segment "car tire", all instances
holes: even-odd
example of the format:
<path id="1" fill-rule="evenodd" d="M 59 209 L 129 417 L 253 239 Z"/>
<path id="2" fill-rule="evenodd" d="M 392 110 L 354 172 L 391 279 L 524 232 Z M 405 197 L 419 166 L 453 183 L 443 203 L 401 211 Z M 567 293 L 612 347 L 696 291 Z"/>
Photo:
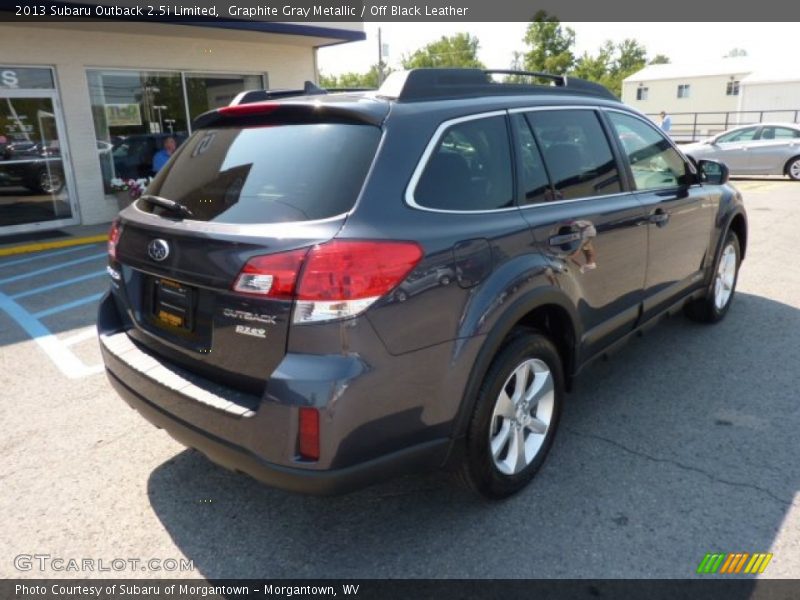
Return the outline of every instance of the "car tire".
<path id="1" fill-rule="evenodd" d="M 64 177 L 62 173 L 57 170 L 42 169 L 38 171 L 35 177 L 28 186 L 31 191 L 42 194 L 57 194 L 64 188 Z"/>
<path id="2" fill-rule="evenodd" d="M 786 175 L 791 179 L 796 181 L 800 181 L 800 155 L 789 160 L 786 165 L 785 170 Z"/>
<path id="3" fill-rule="evenodd" d="M 729 230 L 715 260 L 712 282 L 704 297 L 689 303 L 685 306 L 685 314 L 691 319 L 699 322 L 714 323 L 721 321 L 727 313 L 733 300 L 741 261 L 741 251 L 738 236 L 732 231 Z"/>
<path id="4" fill-rule="evenodd" d="M 562 362 L 556 347 L 545 335 L 529 329 L 517 329 L 497 355 L 487 372 L 480 388 L 466 436 L 466 448 L 459 467 L 459 476 L 463 483 L 488 499 L 503 499 L 523 489 L 529 483 L 543 463 L 552 444 L 559 421 L 565 392 Z"/>

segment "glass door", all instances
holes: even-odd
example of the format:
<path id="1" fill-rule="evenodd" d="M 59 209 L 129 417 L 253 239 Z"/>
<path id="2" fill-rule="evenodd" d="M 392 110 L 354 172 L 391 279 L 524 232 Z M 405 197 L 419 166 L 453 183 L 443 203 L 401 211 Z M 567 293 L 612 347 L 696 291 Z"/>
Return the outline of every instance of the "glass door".
<path id="1" fill-rule="evenodd" d="M 25 232 L 77 223 L 70 193 L 67 150 L 62 135 L 63 131 L 55 91 L 33 90 L 8 90 L 0 88 L 0 235 Z"/>

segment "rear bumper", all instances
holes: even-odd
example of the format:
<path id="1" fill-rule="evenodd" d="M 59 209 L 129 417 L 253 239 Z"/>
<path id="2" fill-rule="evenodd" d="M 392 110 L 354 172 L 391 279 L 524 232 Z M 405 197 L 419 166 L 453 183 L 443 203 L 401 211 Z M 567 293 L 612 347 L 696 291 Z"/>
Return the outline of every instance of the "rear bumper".
<path id="1" fill-rule="evenodd" d="M 243 473 L 271 486 L 295 492 L 322 495 L 336 494 L 354 490 L 400 474 L 421 470 L 443 462 L 449 446 L 449 440 L 445 439 L 422 444 L 354 466 L 342 469 L 318 471 L 287 467 L 268 462 L 244 449 L 199 429 L 173 416 L 145 398 L 119 379 L 111 370 L 107 369 L 108 378 L 115 389 L 126 402 L 152 424 L 166 431 L 179 442 L 203 453 L 213 462 L 231 470 Z"/>
<path id="2" fill-rule="evenodd" d="M 212 382 L 160 359 L 133 341 L 127 334 L 119 311 L 112 297 L 107 296 L 101 301 L 98 319 L 101 351 L 110 382 L 127 403 L 153 424 L 165 430 L 182 444 L 198 450 L 220 465 L 276 487 L 301 493 L 330 494 L 345 492 L 403 473 L 434 469 L 444 464 L 451 444 L 449 436 L 440 434 L 433 428 L 423 426 L 424 439 L 398 440 L 390 447 L 381 444 L 404 422 L 396 419 L 382 420 L 363 412 L 331 411 L 328 399 L 319 405 L 325 420 L 323 447 L 332 449 L 319 463 L 301 461 L 296 455 L 298 406 L 314 406 L 311 399 L 324 397 L 318 389 L 330 389 L 338 405 L 349 402 L 358 407 L 369 406 L 360 395 L 342 392 L 336 382 L 341 376 L 341 357 L 287 356 L 288 363 L 272 378 L 263 397 L 252 396 Z M 346 429 L 355 415 L 368 419 L 369 428 Z M 302 388 L 312 375 L 317 378 L 309 388 Z"/>

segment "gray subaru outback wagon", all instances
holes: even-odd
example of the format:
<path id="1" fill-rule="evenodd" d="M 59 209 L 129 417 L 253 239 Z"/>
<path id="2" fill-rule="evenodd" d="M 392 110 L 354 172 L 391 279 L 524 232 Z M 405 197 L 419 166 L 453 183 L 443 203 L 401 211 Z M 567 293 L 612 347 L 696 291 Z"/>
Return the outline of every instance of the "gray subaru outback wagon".
<path id="1" fill-rule="evenodd" d="M 506 73 L 469 69 L 424 69 L 392 74 L 379 91 L 327 92 L 308 83 L 303 91 L 245 91 L 229 106 L 205 113 L 141 198 L 121 212 L 111 228 L 109 246 L 110 289 L 99 307 L 98 330 L 108 377 L 121 396 L 147 419 L 215 462 L 281 488 L 310 493 L 336 493 L 403 472 L 448 467 L 483 495 L 499 499 L 518 491 L 532 479 L 551 447 L 570 382 L 585 365 L 668 312 L 683 309 L 693 319 L 715 323 L 728 312 L 747 243 L 747 222 L 740 194 L 728 184 L 724 164 L 690 161 L 648 119 L 596 84 L 566 77 L 527 73 L 528 83 L 503 83 Z"/>

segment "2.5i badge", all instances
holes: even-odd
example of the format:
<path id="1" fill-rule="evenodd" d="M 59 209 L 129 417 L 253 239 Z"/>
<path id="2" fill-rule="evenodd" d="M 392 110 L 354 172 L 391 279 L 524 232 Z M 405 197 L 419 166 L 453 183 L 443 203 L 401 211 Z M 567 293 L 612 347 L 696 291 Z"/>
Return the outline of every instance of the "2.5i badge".
<path id="1" fill-rule="evenodd" d="M 262 338 L 266 338 L 266 329 L 253 327 L 244 325 L 236 325 L 235 330 L 236 333 Z"/>

